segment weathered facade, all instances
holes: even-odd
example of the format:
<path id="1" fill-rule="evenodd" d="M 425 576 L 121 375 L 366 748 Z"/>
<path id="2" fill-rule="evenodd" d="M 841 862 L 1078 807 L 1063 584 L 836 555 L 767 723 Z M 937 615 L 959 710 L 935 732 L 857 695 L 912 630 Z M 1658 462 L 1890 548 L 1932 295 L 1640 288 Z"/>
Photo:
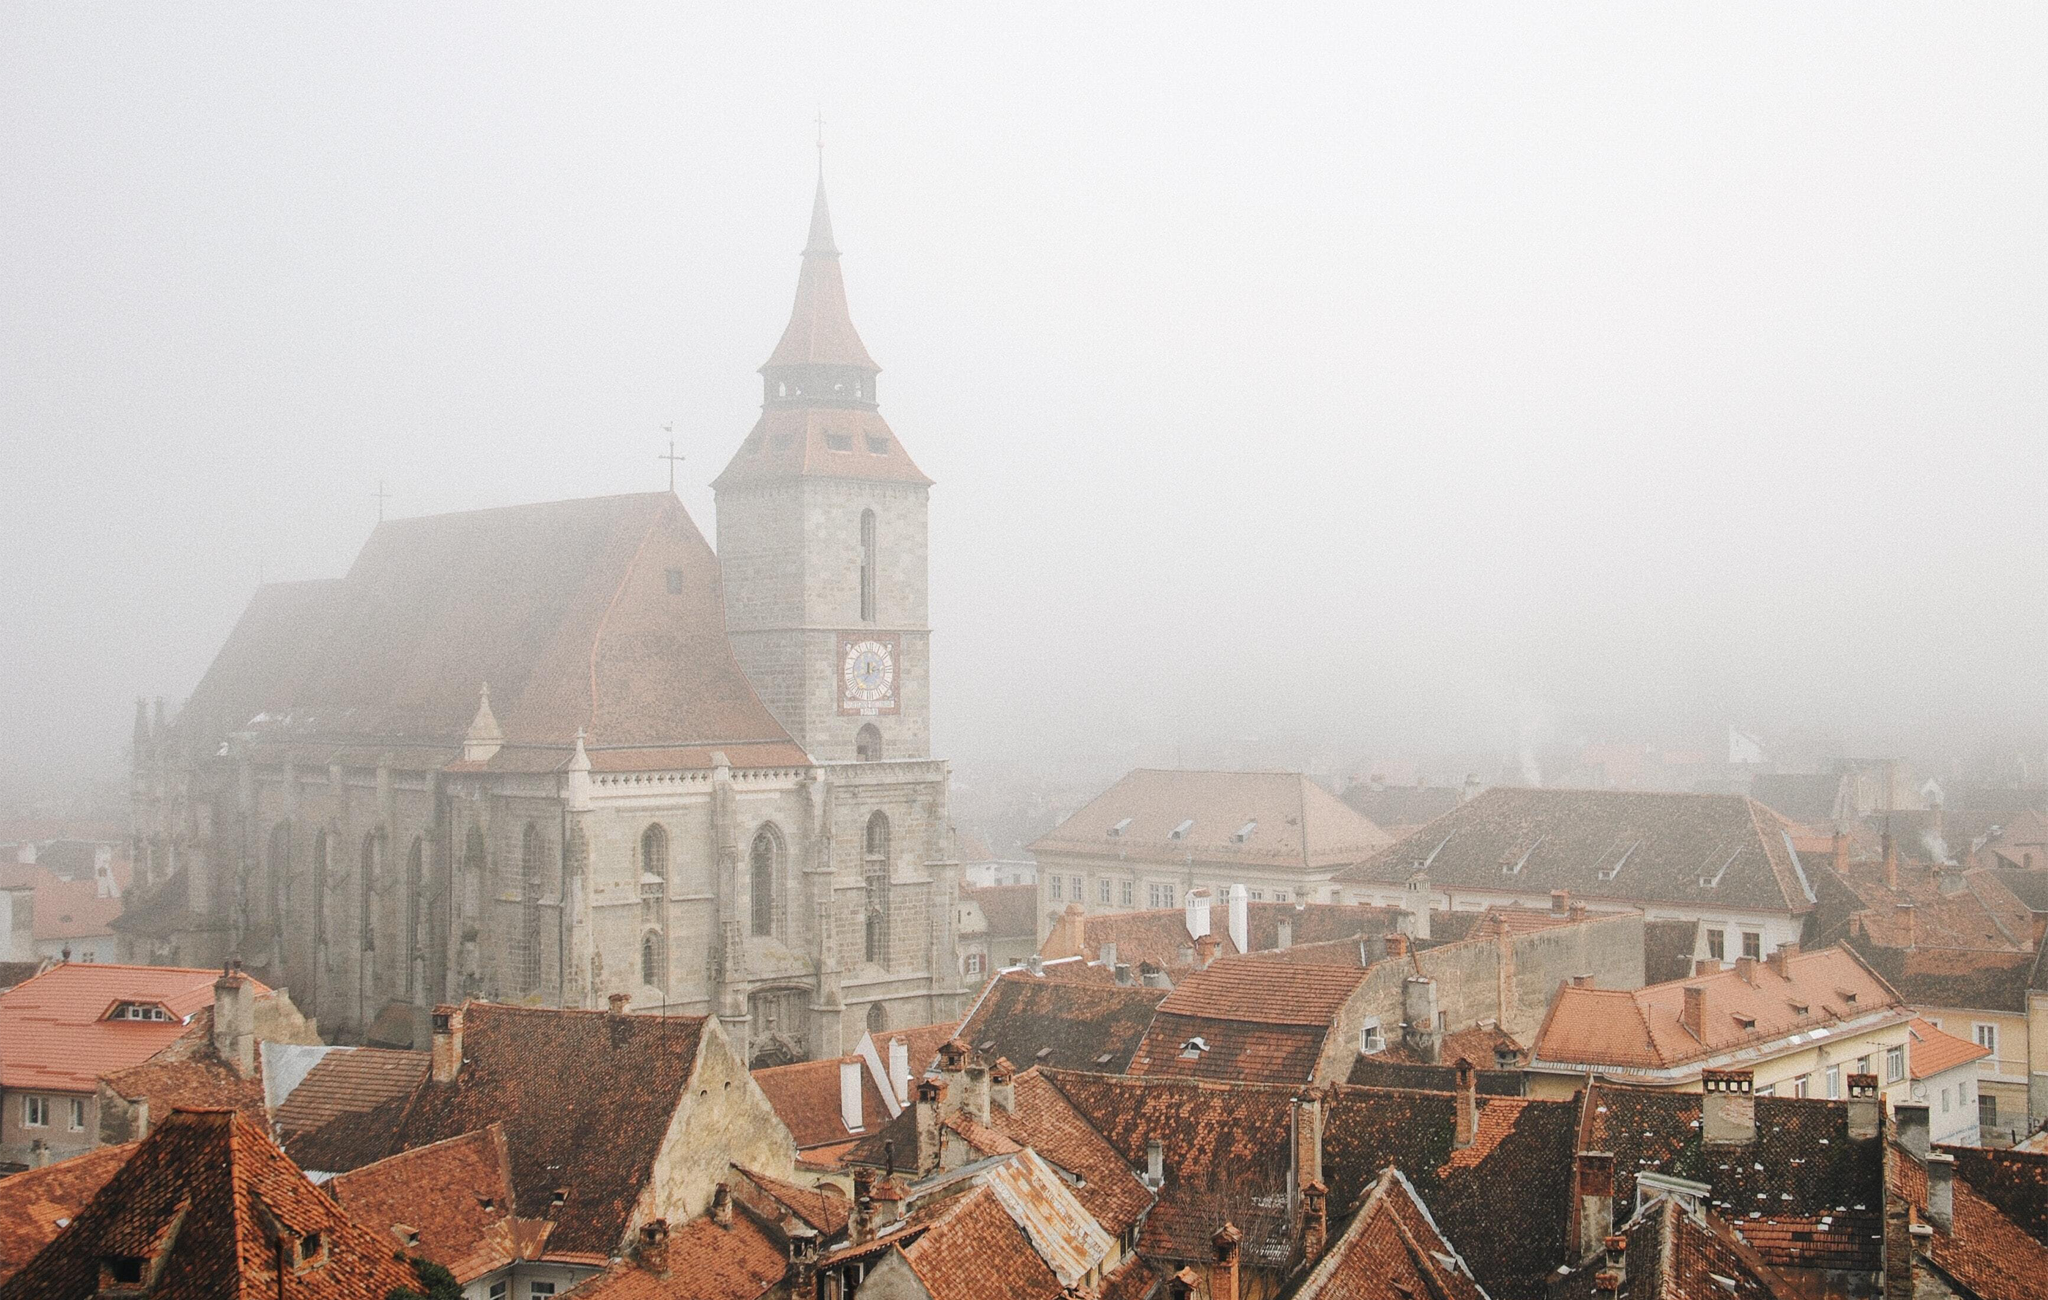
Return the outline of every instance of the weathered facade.
<path id="1" fill-rule="evenodd" d="M 175 721 L 137 709 L 134 796 L 138 886 L 120 940 L 126 960 L 212 964 L 236 954 L 342 1040 L 424 1046 L 430 1006 L 467 997 L 593 1009 L 624 993 L 634 1008 L 719 1016 L 727 1036 L 753 1063 L 842 1055 L 863 1031 L 956 1017 L 962 998 L 955 942 L 959 874 L 947 818 L 947 765 L 929 758 L 924 479 L 873 409 L 873 367 L 848 320 L 821 186 L 792 322 L 768 367 L 764 418 L 718 483 L 723 556 L 715 554 L 670 492 L 563 502 L 380 523 L 346 578 L 261 587 L 189 703 Z"/>

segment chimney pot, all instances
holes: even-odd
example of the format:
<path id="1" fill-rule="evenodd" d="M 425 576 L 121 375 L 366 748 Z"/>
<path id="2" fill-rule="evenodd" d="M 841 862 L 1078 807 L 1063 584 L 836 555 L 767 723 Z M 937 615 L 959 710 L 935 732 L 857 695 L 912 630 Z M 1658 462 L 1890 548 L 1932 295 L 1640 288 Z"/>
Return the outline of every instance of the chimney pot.
<path id="1" fill-rule="evenodd" d="M 627 1013 L 630 998 L 629 994 L 622 992 L 614 992 L 608 996 L 608 1008 L 610 1013 L 614 1015 L 622 1015 Z"/>
<path id="2" fill-rule="evenodd" d="M 1687 984 L 1683 989 L 1683 1003 L 1681 1011 L 1681 1025 L 1695 1040 L 1703 1043 L 1707 1040 L 1705 1028 L 1707 989 L 1702 985 Z"/>
<path id="3" fill-rule="evenodd" d="M 436 1007 L 432 1015 L 432 1032 L 430 1062 L 431 1078 L 435 1083 L 452 1083 L 459 1073 L 463 1060 L 463 1008 L 459 1005 L 444 1004 Z"/>
<path id="4" fill-rule="evenodd" d="M 1286 950 L 1292 947 L 1292 922 L 1290 918 L 1282 917 L 1277 921 L 1276 950 Z"/>
<path id="5" fill-rule="evenodd" d="M 1456 1087 L 1456 1111 L 1454 1147 L 1458 1149 L 1469 1147 L 1476 1137 L 1477 1113 L 1476 1088 L 1476 1071 L 1469 1060 L 1461 1057 L 1454 1064 L 1454 1075 Z"/>
<path id="6" fill-rule="evenodd" d="M 231 960 L 214 986 L 215 995 L 212 1013 L 212 1045 L 223 1061 L 237 1073 L 246 1078 L 255 1074 L 254 990 L 249 979 L 241 973 L 239 960 Z"/>
<path id="7" fill-rule="evenodd" d="M 1926 1212 L 1928 1220 L 1946 1234 L 1953 1231 L 1953 1219 L 1955 1158 L 1945 1152 L 1932 1152 L 1925 1157 L 1925 1167 L 1927 1191 Z"/>
<path id="8" fill-rule="evenodd" d="M 721 1226 L 730 1226 L 733 1218 L 732 1209 L 732 1198 L 729 1186 L 724 1183 L 718 1183 L 714 1191 L 711 1206 L 711 1215 L 715 1223 Z"/>
<path id="9" fill-rule="evenodd" d="M 1390 931 L 1384 937 L 1384 949 L 1386 958 L 1397 958 L 1404 957 L 1408 951 L 1408 935 L 1399 931 Z"/>
<path id="10" fill-rule="evenodd" d="M 840 1113 L 843 1126 L 850 1132 L 862 1132 L 864 1125 L 862 1079 L 863 1064 L 858 1058 L 841 1061 L 839 1071 Z"/>
<path id="11" fill-rule="evenodd" d="M 1239 1300 L 1239 1246 L 1243 1233 L 1227 1221 L 1211 1238 L 1212 1253 L 1214 1257 L 1210 1270 L 1208 1300 Z"/>
<path id="12" fill-rule="evenodd" d="M 1708 1144 L 1747 1145 L 1753 1142 L 1756 1136 L 1753 1072 L 1746 1070 L 1709 1070 L 1702 1071 L 1702 1141 Z"/>
<path id="13" fill-rule="evenodd" d="M 1117 962 L 1113 968 L 1115 982 L 1122 986 L 1130 986 L 1134 984 L 1134 978 L 1132 967 L 1127 963 Z"/>
<path id="14" fill-rule="evenodd" d="M 1214 960 L 1220 947 L 1220 939 L 1212 934 L 1204 934 L 1196 940 L 1196 970 L 1206 970 Z"/>
<path id="15" fill-rule="evenodd" d="M 1790 979 L 1790 960 L 1798 955 L 1799 945 L 1795 942 L 1786 942 L 1774 948 L 1769 957 L 1768 963 L 1773 972 L 1783 979 Z"/>
<path id="16" fill-rule="evenodd" d="M 1589 1259 L 1602 1248 L 1613 1227 L 1613 1154 L 1604 1152 L 1580 1152 L 1575 1157 L 1578 1204 L 1577 1256 L 1582 1260 Z"/>
<path id="17" fill-rule="evenodd" d="M 1899 1144 L 1917 1160 L 1926 1161 L 1930 1149 L 1929 1106 L 1923 1102 L 1894 1102 L 1893 1113 Z"/>
<path id="18" fill-rule="evenodd" d="M 1146 1144 L 1146 1182 L 1155 1191 L 1164 1184 L 1163 1143 L 1157 1139 L 1149 1139 Z"/>

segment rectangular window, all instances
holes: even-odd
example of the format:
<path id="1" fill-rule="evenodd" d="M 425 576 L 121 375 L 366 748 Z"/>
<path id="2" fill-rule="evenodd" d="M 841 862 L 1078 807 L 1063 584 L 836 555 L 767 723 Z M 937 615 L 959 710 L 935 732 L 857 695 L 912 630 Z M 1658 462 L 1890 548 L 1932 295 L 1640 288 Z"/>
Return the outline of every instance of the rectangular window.
<path id="1" fill-rule="evenodd" d="M 1978 1023 L 1973 1027 L 1976 1044 L 1990 1051 L 1995 1059 L 1998 1049 L 1998 1025 L 1989 1023 Z"/>
<path id="2" fill-rule="evenodd" d="M 1105 905 L 1111 904 L 1112 895 L 1112 882 L 1106 878 L 1098 880 L 1098 903 Z"/>
<path id="3" fill-rule="evenodd" d="M 984 966 L 984 959 L 982 954 L 978 952 L 970 952 L 966 958 L 966 973 L 970 975 L 977 975 L 983 972 Z"/>
<path id="4" fill-rule="evenodd" d="M 501 1279 L 491 1283 L 488 1289 L 487 1300 L 507 1300 L 509 1293 L 509 1280 Z"/>
<path id="5" fill-rule="evenodd" d="M 1382 1032 L 1381 1021 L 1377 1018 L 1366 1019 L 1361 1028 L 1360 1039 L 1360 1052 L 1367 1054 L 1376 1053 L 1384 1050 L 1385 1044 Z"/>
<path id="6" fill-rule="evenodd" d="M 1761 933 L 1744 931 L 1742 935 L 1742 956 L 1753 959 L 1761 959 L 1762 955 Z"/>
<path id="7" fill-rule="evenodd" d="M 31 1095 L 23 1097 L 23 1125 L 27 1127 L 46 1127 L 49 1122 L 49 1098 Z"/>
<path id="8" fill-rule="evenodd" d="M 1857 1058 L 1855 1072 L 1860 1074 L 1869 1075 L 1873 1073 L 1871 1056 L 1867 1055 Z"/>
<path id="9" fill-rule="evenodd" d="M 1841 1076 L 1840 1067 L 1831 1065 L 1825 1070 L 1826 1097 L 1831 1100 L 1841 1099 Z"/>
<path id="10" fill-rule="evenodd" d="M 1941 1110 L 1944 1115 L 1949 1113 L 1951 1109 L 1951 1089 L 1945 1086 L 1941 1091 Z"/>
<path id="11" fill-rule="evenodd" d="M 1980 1092 L 1977 1100 L 1980 1128 L 1995 1128 L 1998 1122 L 1998 1109 L 1996 1095 Z"/>
<path id="12" fill-rule="evenodd" d="M 1725 931 L 1721 929 L 1708 929 L 1706 933 L 1707 955 L 1710 960 L 1721 961 L 1725 959 Z"/>
<path id="13" fill-rule="evenodd" d="M 1082 901 L 1085 897 L 1083 877 L 1077 875 L 1070 878 L 1071 890 L 1071 896 L 1076 901 Z"/>
<path id="14" fill-rule="evenodd" d="M 1290 897 L 1287 891 L 1282 890 L 1274 892 L 1274 901 L 1282 903 L 1290 901 Z"/>
<path id="15" fill-rule="evenodd" d="M 69 1128 L 74 1132 L 83 1132 L 86 1126 L 86 1106 L 84 1098 L 72 1098 L 70 1102 Z"/>
<path id="16" fill-rule="evenodd" d="M 1793 1080 L 1793 1098 L 1805 1098 L 1809 1096 L 1810 1075 L 1800 1075 Z"/>
<path id="17" fill-rule="evenodd" d="M 1135 882 L 1126 880 L 1121 883 L 1121 905 L 1128 908 L 1134 906 Z"/>
<path id="18" fill-rule="evenodd" d="M 1248 901 L 1264 901 L 1265 895 L 1263 889 L 1252 889 L 1248 891 Z"/>
<path id="19" fill-rule="evenodd" d="M 1753 1090 L 1753 1096 L 1764 1097 L 1775 1096 L 1775 1092 L 1776 1084 L 1755 1087 Z"/>
<path id="20" fill-rule="evenodd" d="M 529 1300 L 545 1300 L 545 1298 L 555 1296 L 557 1290 L 556 1283 L 551 1281 L 535 1281 L 530 1283 L 528 1292 Z"/>
<path id="21" fill-rule="evenodd" d="M 1055 901 L 1062 901 L 1063 895 L 1063 878 L 1055 874 L 1049 876 L 1049 882 L 1050 900 Z"/>
<path id="22" fill-rule="evenodd" d="M 1886 1077 L 1888 1083 L 1895 1083 L 1904 1079 L 1906 1071 L 1906 1055 L 1904 1046 L 1897 1046 L 1886 1049 Z"/>
<path id="23" fill-rule="evenodd" d="M 1149 907 L 1154 910 L 1167 909 L 1173 907 L 1173 885 L 1150 882 L 1148 886 Z"/>

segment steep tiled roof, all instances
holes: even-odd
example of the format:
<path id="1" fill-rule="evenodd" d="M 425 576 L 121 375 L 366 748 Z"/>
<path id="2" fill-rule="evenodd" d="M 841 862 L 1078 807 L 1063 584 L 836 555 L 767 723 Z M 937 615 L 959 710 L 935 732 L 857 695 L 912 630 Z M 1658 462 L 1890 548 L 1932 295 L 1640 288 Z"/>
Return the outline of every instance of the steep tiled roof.
<path id="1" fill-rule="evenodd" d="M 112 936 L 114 919 L 122 913 L 123 901 L 120 897 L 101 897 L 94 879 L 66 880 L 50 876 L 34 890 L 33 937 L 40 942 Z"/>
<path id="2" fill-rule="evenodd" d="M 1877 946 L 1853 937 L 1847 943 L 1909 1003 L 1917 1007 L 2025 1012 L 2030 979 L 2036 966 L 2036 953 L 1954 949 L 1902 949 Z"/>
<path id="3" fill-rule="evenodd" d="M 1818 828 L 1828 827 L 1854 816 L 1854 806 L 1848 795 L 1846 778 L 1842 773 L 1826 774 L 1764 773 L 1753 777 L 1749 793 L 1751 798 L 1794 822 Z"/>
<path id="4" fill-rule="evenodd" d="M 954 1022 L 948 1022 L 881 1031 L 870 1034 L 880 1059 L 886 1068 L 893 1043 L 904 1042 L 913 1080 L 923 1074 L 931 1065 L 944 1043 L 957 1035 L 959 1026 Z"/>
<path id="5" fill-rule="evenodd" d="M 1017 970 L 991 980 L 958 1035 L 989 1061 L 1005 1057 L 1022 1068 L 1038 1065 L 1113 1073 L 1125 1072 L 1167 990 L 1147 987 L 1048 980 Z"/>
<path id="6" fill-rule="evenodd" d="M 495 1124 L 476 1132 L 415 1148 L 334 1178 L 326 1185 L 343 1207 L 366 1226 L 388 1230 L 392 1246 L 447 1268 L 465 1283 L 520 1259 L 519 1234 L 515 1231 L 510 1166 L 502 1126 Z"/>
<path id="7" fill-rule="evenodd" d="M 857 406 L 768 405 L 713 485 L 719 490 L 798 477 L 835 478 L 920 484 L 931 482 L 911 460 L 906 449 L 878 411 Z"/>
<path id="8" fill-rule="evenodd" d="M 633 1015 L 520 1007 L 474 1002 L 464 1005 L 463 1066 L 452 1083 L 421 1082 L 395 1134 L 394 1150 L 441 1140 L 502 1120 L 511 1157 L 517 1212 L 525 1217 L 554 1219 L 549 1252 L 608 1254 L 620 1245 L 633 1209 L 644 1190 L 671 1121 L 693 1076 L 705 1020 L 699 1017 Z M 567 1195 L 550 1213 L 551 1194 L 561 1188 Z"/>
<path id="9" fill-rule="evenodd" d="M 288 1069 L 297 1080 L 279 1097 L 280 1086 L 271 1088 L 273 1118 L 287 1150 L 303 1167 L 331 1172 L 347 1170 L 382 1157 L 389 1150 L 389 1134 L 404 1104 L 428 1071 L 428 1053 L 374 1048 L 293 1048 L 281 1053 L 266 1047 L 265 1058 L 271 1074 L 283 1075 Z M 306 1057 L 316 1058 L 310 1069 L 303 1066 Z M 280 1077 L 279 1086 L 291 1081 Z"/>
<path id="10" fill-rule="evenodd" d="M 2043 1245 L 2048 1245 L 2048 1154 L 2010 1150 L 1995 1150 L 1979 1147 L 1943 1147 L 1957 1161 L 1957 1177 L 1968 1182 L 1972 1190 Z"/>
<path id="11" fill-rule="evenodd" d="M 1546 1064 L 1670 1070 L 1746 1044 L 1765 1044 L 1814 1030 L 1865 1021 L 1874 1016 L 1905 1017 L 1905 1007 L 1887 986 L 1845 948 L 1789 955 L 1782 974 L 1772 963 L 1744 963 L 1736 968 L 1626 992 L 1571 985 L 1560 988 L 1537 1036 L 1532 1059 Z M 1696 1037 L 1682 1022 L 1688 988 L 1706 991 L 1701 1035 Z"/>
<path id="12" fill-rule="evenodd" d="M 1402 786 L 1355 782 L 1342 791 L 1342 802 L 1381 828 L 1420 827 L 1449 812 L 1459 804 L 1462 792 L 1459 787 L 1414 785 Z"/>
<path id="13" fill-rule="evenodd" d="M 1365 969 L 1260 962 L 1244 958 L 1219 958 L 1204 970 L 1190 974 L 1168 996 L 1159 1009 L 1163 1013 L 1258 1023 L 1327 1026 L 1365 977 Z"/>
<path id="14" fill-rule="evenodd" d="M 1846 1103 L 1764 1096 L 1753 1099 L 1757 1139 L 1746 1146 L 1706 1146 L 1699 1135 L 1702 1095 L 1644 1088 L 1593 1080 L 1587 1087 L 1579 1149 L 1613 1154 L 1615 1205 L 1635 1204 L 1637 1173 L 1651 1171 L 1710 1184 L 1710 1208 L 1730 1222 L 1743 1240 L 1774 1265 L 1874 1270 L 1881 1264 L 1883 1161 L 1881 1140 L 1850 1138 Z"/>
<path id="15" fill-rule="evenodd" d="M 62 963 L 0 994 L 0 1086 L 90 1092 L 102 1074 L 142 1063 L 184 1033 L 186 1018 L 212 1002 L 217 970 L 90 963 Z M 171 1018 L 165 1021 L 106 1019 L 116 1003 L 133 1002 L 162 1006 Z"/>
<path id="16" fill-rule="evenodd" d="M 992 1106 L 991 1119 L 995 1126 L 1016 1142 L 1029 1147 L 1056 1168 L 1079 1178 L 1072 1193 L 1107 1232 L 1118 1236 L 1135 1224 L 1150 1207 L 1154 1198 L 1118 1152 L 1039 1070 L 1027 1070 L 1015 1079 L 1015 1108 L 1011 1112 Z"/>
<path id="17" fill-rule="evenodd" d="M 666 1267 L 656 1272 L 644 1257 L 612 1263 L 603 1273 L 578 1285 L 573 1294 L 580 1300 L 756 1300 L 776 1289 L 785 1278 L 788 1265 L 786 1249 L 775 1233 L 739 1207 L 725 1224 L 705 1214 L 671 1232 L 667 1245 Z"/>
<path id="18" fill-rule="evenodd" d="M 1204 863 L 1285 864 L 1328 868 L 1359 862 L 1388 843 L 1388 837 L 1369 821 L 1303 775 L 1290 772 L 1224 772 L 1138 768 L 1029 847 L 1034 854 L 1088 855 L 1123 860 L 1184 862 L 1190 855 Z"/>
<path id="19" fill-rule="evenodd" d="M 1063 1285 L 992 1190 L 979 1185 L 954 1200 L 943 1213 L 913 1241 L 900 1249 L 931 1300 L 1058 1300 Z"/>
<path id="20" fill-rule="evenodd" d="M 1927 1182 L 1924 1165 L 1897 1146 L 1892 1147 L 1886 1175 L 1890 1189 L 1912 1207 L 1916 1220 L 1931 1227 L 1931 1235 L 1914 1246 L 1927 1254 L 1943 1273 L 1961 1283 L 1976 1300 L 2038 1300 L 2048 1279 L 2048 1248 L 1979 1193 L 1958 1163 L 1953 1188 L 1950 1226 L 1933 1223 L 1926 1214 Z"/>
<path id="21" fill-rule="evenodd" d="M 802 1151 L 850 1142 L 884 1124 L 893 1115 L 862 1056 L 854 1055 L 756 1069 L 751 1074 Z M 841 1105 L 842 1065 L 850 1063 L 859 1069 L 862 1129 L 850 1131 L 845 1124 Z M 886 1048 L 881 1053 L 886 1064 Z"/>
<path id="22" fill-rule="evenodd" d="M 132 1143 L 101 1147 L 39 1169 L 31 1169 L 0 1179 L 0 1283 L 12 1275 L 58 1234 L 122 1166 L 136 1147 Z"/>
<path id="23" fill-rule="evenodd" d="M 981 907 L 987 926 L 987 935 L 992 938 L 1032 938 L 1036 936 L 1037 885 L 1033 884 L 987 886 L 962 886 L 960 895 L 963 902 L 974 902 Z"/>
<path id="24" fill-rule="evenodd" d="M 183 1112 L 168 1115 L 50 1245 L 0 1287 L 4 1300 L 67 1300 L 99 1292 L 107 1259 L 137 1258 L 151 1280 L 149 1295 L 167 1300 L 221 1300 L 226 1297 L 266 1298 L 278 1295 L 383 1300 L 393 1289 L 419 1285 L 413 1270 L 395 1256 L 388 1236 L 361 1225 L 307 1179 L 260 1129 L 230 1112 Z M 279 1281 L 279 1225 L 295 1253 L 311 1248 L 311 1263 L 288 1262 L 289 1284 Z"/>
<path id="25" fill-rule="evenodd" d="M 819 1187 L 806 1187 L 734 1166 L 733 1194 L 771 1221 L 790 1214 L 828 1240 L 842 1234 L 853 1210 L 849 1199 L 835 1184 L 827 1183 Z"/>
<path id="26" fill-rule="evenodd" d="M 1624 1300 L 1782 1300 L 1801 1294 L 1784 1285 L 1763 1258 L 1737 1237 L 1724 1220 L 1710 1213 L 1695 1217 L 1669 1197 L 1658 1197 L 1616 1231 L 1626 1241 L 1624 1279 L 1618 1291 L 1603 1290 L 1597 1282 L 1605 1257 L 1597 1256 L 1552 1287 L 1549 1300 L 1585 1300 L 1609 1296 Z"/>
<path id="27" fill-rule="evenodd" d="M 1968 1062 L 1979 1060 L 1991 1054 L 1989 1049 L 1946 1032 L 1922 1018 L 1916 1017 L 1909 1022 L 1911 1075 L 1916 1080 L 1925 1079 Z"/>
<path id="28" fill-rule="evenodd" d="M 173 1109 L 233 1109 L 260 1126 L 269 1124 L 260 1075 L 244 1076 L 209 1051 L 205 1055 L 180 1060 L 155 1059 L 105 1075 L 102 1082 L 127 1101 L 147 1101 L 151 1115 L 162 1115 Z"/>
<path id="29" fill-rule="evenodd" d="M 1846 932 L 1851 928 L 1877 945 L 1905 948 L 2032 950 L 2032 912 L 2004 882 L 2010 872 L 1992 867 L 1969 870 L 1909 863 L 1897 866 L 1897 887 L 1887 885 L 1880 865 L 1856 864 L 1846 874 L 1834 873 L 1853 897 L 1854 913 L 1835 927 Z"/>
<path id="30" fill-rule="evenodd" d="M 1275 1083 L 1303 1084 L 1311 1081 L 1328 1033 L 1325 1025 L 1286 1024 L 1170 1014 L 1162 1010 L 1155 1018 L 1130 1065 L 1129 1074 Z M 1328 969 L 1287 964 L 1288 969 Z"/>
<path id="31" fill-rule="evenodd" d="M 1425 1296 L 1440 1300 L 1486 1300 L 1453 1242 L 1447 1240 L 1407 1179 L 1391 1166 L 1374 1183 L 1344 1229 L 1298 1287 L 1289 1293 L 1293 1300 L 1412 1300 Z"/>
<path id="32" fill-rule="evenodd" d="M 1577 898 L 1804 913 L 1812 901 L 1782 823 L 1768 809 L 1740 796 L 1604 790 L 1568 790 L 1495 787 L 1458 806 L 1444 817 L 1336 877 L 1343 882 L 1361 885 L 1401 884 L 1426 860 L 1432 885 L 1536 893 L 1567 889 Z"/>
<path id="33" fill-rule="evenodd" d="M 576 730 L 587 729 L 594 769 L 707 764 L 711 748 L 724 748 L 743 766 L 803 762 L 802 754 L 755 696 L 726 640 L 716 558 L 671 493 L 647 493 L 387 521 L 377 526 L 344 580 L 260 588 L 174 727 L 204 745 L 228 731 L 249 731 L 259 751 L 287 756 L 308 747 L 326 762 L 337 744 L 390 753 L 408 766 L 439 766 L 459 759 L 461 741 L 477 711 L 480 684 L 486 684 L 506 742 L 487 766 L 507 770 L 555 770 L 569 762 Z M 667 572 L 683 574 L 681 596 L 669 592 Z"/>

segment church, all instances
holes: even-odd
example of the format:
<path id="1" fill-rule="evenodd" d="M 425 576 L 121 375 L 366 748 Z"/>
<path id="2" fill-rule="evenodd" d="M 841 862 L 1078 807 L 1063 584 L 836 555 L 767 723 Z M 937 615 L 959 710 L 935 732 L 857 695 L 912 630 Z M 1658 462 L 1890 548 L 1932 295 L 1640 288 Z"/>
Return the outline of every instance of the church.
<path id="1" fill-rule="evenodd" d="M 179 715 L 137 707 L 132 780 L 138 889 L 120 926 L 122 959 L 208 966 L 232 958 L 294 998 L 330 1040 L 424 1046 L 432 1006 L 469 997 L 557 1006 L 714 1014 L 755 1065 L 844 1054 L 865 1030 L 952 1019 L 963 1007 L 955 937 L 960 871 L 947 814 L 948 766 L 930 758 L 926 479 L 877 409 L 876 366 L 852 324 L 821 177 L 789 324 L 763 368 L 763 414 L 715 483 L 716 553 L 670 491 L 548 503 L 380 522 L 345 577 L 261 586 Z"/>

